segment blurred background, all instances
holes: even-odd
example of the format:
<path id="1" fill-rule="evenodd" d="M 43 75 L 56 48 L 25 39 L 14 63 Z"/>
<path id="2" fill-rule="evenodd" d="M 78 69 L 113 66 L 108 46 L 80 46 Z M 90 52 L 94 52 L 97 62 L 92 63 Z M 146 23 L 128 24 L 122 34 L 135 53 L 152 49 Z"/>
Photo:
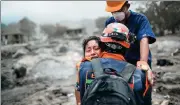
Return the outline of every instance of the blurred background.
<path id="1" fill-rule="evenodd" d="M 83 39 L 92 35 L 100 35 L 104 27 L 105 20 L 112 15 L 105 10 L 106 1 L 1 1 L 1 105 L 75 105 L 74 87 L 76 79 L 75 74 L 75 65 L 82 57 L 82 48 L 81 44 Z M 149 46 L 153 56 L 152 69 L 156 74 L 157 82 L 153 89 L 153 105 L 179 105 L 180 93 L 180 70 L 179 72 L 180 65 L 180 1 L 130 1 L 130 10 L 141 13 L 146 15 L 157 38 L 157 42 Z"/>

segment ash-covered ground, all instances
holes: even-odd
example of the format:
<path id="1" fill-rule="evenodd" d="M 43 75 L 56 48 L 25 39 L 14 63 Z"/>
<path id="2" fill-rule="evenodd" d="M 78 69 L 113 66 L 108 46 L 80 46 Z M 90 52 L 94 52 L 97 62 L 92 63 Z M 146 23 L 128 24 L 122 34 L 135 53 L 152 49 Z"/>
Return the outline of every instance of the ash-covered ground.
<path id="1" fill-rule="evenodd" d="M 76 80 L 75 73 L 75 64 L 81 59 L 82 55 L 82 47 L 81 45 L 82 39 L 62 39 L 64 40 L 56 39 L 58 40 L 53 40 L 42 43 L 33 43 L 3 46 L 1 49 L 1 105 L 75 105 L 74 85 Z M 150 46 L 152 52 L 153 58 L 152 69 L 156 74 L 156 83 L 153 89 L 153 105 L 180 105 L 180 42 L 180 36 L 166 36 L 164 37 L 158 37 L 157 42 Z"/>

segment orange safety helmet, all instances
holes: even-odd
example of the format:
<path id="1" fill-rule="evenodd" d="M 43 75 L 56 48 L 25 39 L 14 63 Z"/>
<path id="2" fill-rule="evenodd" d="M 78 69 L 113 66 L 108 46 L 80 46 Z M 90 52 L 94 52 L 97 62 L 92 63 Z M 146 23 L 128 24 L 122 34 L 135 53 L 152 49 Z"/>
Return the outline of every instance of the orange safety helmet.
<path id="1" fill-rule="evenodd" d="M 107 3 L 105 11 L 106 10 L 108 12 L 114 12 L 120 10 L 122 8 L 126 1 L 124 0 L 120 1 L 106 1 L 106 5 Z"/>
<path id="2" fill-rule="evenodd" d="M 121 45 L 126 48 L 129 48 L 130 47 L 129 36 L 129 30 L 124 24 L 120 23 L 112 23 L 110 24 L 105 28 L 101 37 L 100 36 L 101 42 L 108 42 L 106 43 L 111 42 L 116 43 Z"/>

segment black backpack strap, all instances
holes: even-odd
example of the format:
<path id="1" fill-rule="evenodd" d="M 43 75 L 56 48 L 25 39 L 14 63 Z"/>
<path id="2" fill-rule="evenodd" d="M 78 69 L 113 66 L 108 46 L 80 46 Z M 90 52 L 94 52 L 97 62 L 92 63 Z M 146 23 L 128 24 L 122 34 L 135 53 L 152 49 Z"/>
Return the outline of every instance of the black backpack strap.
<path id="1" fill-rule="evenodd" d="M 92 64 L 93 71 L 94 73 L 96 78 L 102 75 L 102 74 L 106 74 L 104 72 L 99 58 L 94 58 L 91 60 Z"/>
<path id="2" fill-rule="evenodd" d="M 133 74 L 136 69 L 136 66 L 133 65 L 129 63 L 128 62 L 120 73 L 117 73 L 124 78 L 127 82 L 130 82 L 130 80 Z"/>

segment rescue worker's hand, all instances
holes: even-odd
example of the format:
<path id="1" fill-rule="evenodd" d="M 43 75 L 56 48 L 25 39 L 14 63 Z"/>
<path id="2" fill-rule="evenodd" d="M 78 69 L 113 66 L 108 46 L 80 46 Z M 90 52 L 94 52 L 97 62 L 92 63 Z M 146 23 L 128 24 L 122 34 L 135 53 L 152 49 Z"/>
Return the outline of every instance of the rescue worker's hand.
<path id="1" fill-rule="evenodd" d="M 142 61 L 138 61 L 136 65 L 138 69 L 140 69 L 144 71 L 148 71 L 150 68 L 148 64 L 146 63 L 148 62 Z"/>
<path id="2" fill-rule="evenodd" d="M 148 81 L 150 84 L 151 85 L 155 84 L 154 83 L 154 77 L 152 71 L 147 63 L 148 62 L 142 61 L 138 61 L 137 64 L 137 68 L 142 70 L 146 72 L 146 75 L 148 79 Z"/>

